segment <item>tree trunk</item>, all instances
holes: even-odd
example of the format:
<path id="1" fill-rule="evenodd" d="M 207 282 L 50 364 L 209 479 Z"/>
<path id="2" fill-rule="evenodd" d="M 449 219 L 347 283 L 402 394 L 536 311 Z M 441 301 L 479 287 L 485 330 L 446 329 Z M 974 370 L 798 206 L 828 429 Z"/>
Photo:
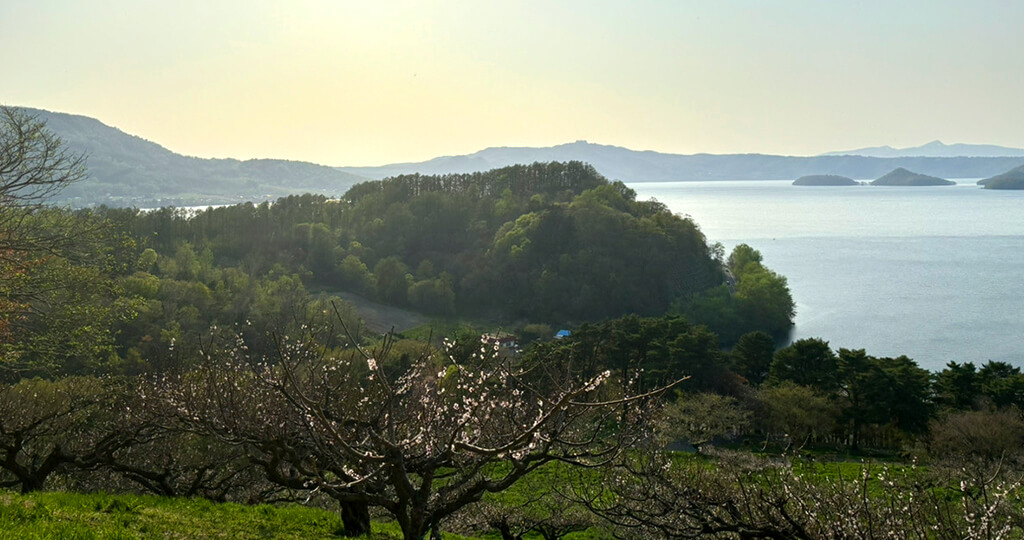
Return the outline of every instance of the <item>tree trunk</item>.
<path id="1" fill-rule="evenodd" d="M 58 446 L 48 455 L 40 466 L 34 469 L 30 466 L 20 466 L 13 454 L 9 453 L 3 468 L 14 474 L 21 484 L 21 494 L 42 490 L 49 475 L 63 464 L 70 460 Z"/>
<path id="2" fill-rule="evenodd" d="M 860 423 L 858 419 L 854 419 L 852 423 L 852 438 L 851 451 L 858 451 L 861 445 L 860 434 Z"/>
<path id="3" fill-rule="evenodd" d="M 427 521 L 427 517 L 423 512 L 419 512 L 415 509 L 402 509 L 408 514 L 395 514 L 402 530 L 404 540 L 423 540 L 431 533 L 431 524 Z"/>
<path id="4" fill-rule="evenodd" d="M 369 508 L 367 504 L 362 502 L 340 502 L 341 512 L 341 516 L 343 523 L 343 535 L 347 537 L 352 537 L 368 535 L 371 531 Z"/>
<path id="5" fill-rule="evenodd" d="M 510 526 L 505 518 L 491 522 L 490 525 L 497 530 L 501 534 L 502 540 L 521 540 L 521 537 L 513 534 Z"/>
<path id="6" fill-rule="evenodd" d="M 46 477 L 44 476 L 41 477 L 34 474 L 29 474 L 31 475 L 19 478 L 21 481 L 21 494 L 27 494 L 33 492 L 42 490 Z"/>

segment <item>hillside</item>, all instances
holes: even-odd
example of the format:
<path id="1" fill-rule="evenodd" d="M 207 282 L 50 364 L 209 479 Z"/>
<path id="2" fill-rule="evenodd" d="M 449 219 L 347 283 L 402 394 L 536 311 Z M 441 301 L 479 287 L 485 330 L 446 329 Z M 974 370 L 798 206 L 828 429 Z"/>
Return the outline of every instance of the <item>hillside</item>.
<path id="1" fill-rule="evenodd" d="M 987 189 L 998 189 L 1013 190 L 1024 189 L 1024 164 L 1004 173 L 988 178 L 979 181 L 978 184 L 983 186 Z"/>
<path id="2" fill-rule="evenodd" d="M 233 159 L 205 159 L 180 155 L 157 144 L 121 131 L 89 117 L 31 109 L 23 109 L 46 123 L 74 152 L 87 154 L 88 179 L 71 186 L 60 195 L 58 201 L 78 206 L 105 204 L 116 206 L 149 206 L 227 203 L 280 197 L 291 193 L 312 192 L 340 195 L 352 185 L 364 179 L 353 174 L 310 163 L 269 159 L 240 161 Z"/>
<path id="3" fill-rule="evenodd" d="M 872 185 L 879 186 L 935 186 L 954 185 L 955 182 L 936 177 L 913 172 L 903 168 L 898 168 L 871 182 Z"/>

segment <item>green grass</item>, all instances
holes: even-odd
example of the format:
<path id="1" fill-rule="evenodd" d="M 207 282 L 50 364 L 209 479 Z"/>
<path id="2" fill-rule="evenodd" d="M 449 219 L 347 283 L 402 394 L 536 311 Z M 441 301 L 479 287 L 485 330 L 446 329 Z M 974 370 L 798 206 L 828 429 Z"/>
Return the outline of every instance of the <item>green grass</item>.
<path id="1" fill-rule="evenodd" d="M 0 490 L 0 540 L 29 539 L 176 539 L 211 538 L 236 539 L 318 539 L 341 538 L 342 522 L 339 516 L 328 511 L 296 505 L 262 505 L 250 506 L 232 503 L 217 503 L 202 499 L 169 498 L 149 495 L 55 492 L 43 492 L 24 495 L 15 492 Z M 559 464 L 551 464 L 534 477 L 497 496 L 507 504 L 525 503 L 533 490 L 545 488 L 547 483 L 559 480 Z M 372 540 L 402 539 L 398 523 L 376 521 L 372 525 Z M 571 534 L 568 538 L 576 540 L 594 540 L 607 538 L 607 533 L 595 529 Z M 472 540 L 471 538 L 444 533 L 444 540 Z M 484 539 L 497 539 L 497 535 L 486 535 Z M 532 540 L 540 535 L 526 535 Z"/>
<path id="2" fill-rule="evenodd" d="M 202 499 L 169 498 L 146 495 L 85 494 L 62 492 L 35 493 L 26 495 L 0 490 L 0 539 L 176 539 L 199 538 L 250 539 L 314 539 L 341 538 L 342 524 L 340 517 L 333 512 L 296 505 L 260 505 L 252 506 L 230 503 L 216 503 Z M 572 507 L 549 507 L 537 499 L 537 495 L 569 481 L 567 474 L 576 475 L 574 481 L 600 481 L 599 472 L 590 470 L 574 471 L 560 463 L 550 463 L 504 492 L 486 496 L 487 501 L 520 509 L 535 518 L 544 518 L 553 512 L 564 516 Z M 864 477 L 865 462 L 859 461 L 836 461 L 826 462 L 799 459 L 791 461 L 795 474 L 814 483 L 825 482 L 860 483 Z M 901 463 L 868 463 L 867 492 L 874 497 L 885 489 L 879 476 L 886 467 L 885 476 L 894 475 L 916 480 L 928 470 L 923 467 L 911 467 Z M 676 467 L 696 469 L 715 469 L 719 464 L 698 454 L 677 454 L 672 456 Z M 393 522 L 373 522 L 371 540 L 402 539 L 398 524 Z M 588 529 L 569 535 L 572 540 L 595 540 L 609 538 L 602 524 L 584 521 L 580 524 Z M 444 534 L 445 540 L 471 540 L 467 537 Z M 492 532 L 482 537 L 487 540 L 500 538 Z M 940 493 L 946 497 L 957 498 L 954 494 Z M 540 536 L 527 535 L 531 540 Z"/>
<path id="3" fill-rule="evenodd" d="M 296 506 L 248 506 L 230 503 L 215 503 L 201 499 L 178 499 L 149 496 L 65 493 L 58 492 L 23 495 L 0 491 L 0 539 L 67 539 L 222 538 L 256 539 L 277 538 L 338 538 L 341 530 L 341 519 L 326 511 Z M 387 534 L 380 538 L 393 538 Z"/>
<path id="4" fill-rule="evenodd" d="M 248 506 L 234 503 L 217 503 L 202 499 L 171 498 L 143 495 L 84 494 L 63 492 L 50 492 L 25 495 L 0 490 L 0 540 L 45 539 L 89 540 L 180 539 L 212 538 L 231 539 L 322 539 L 341 538 L 342 524 L 340 517 L 328 511 L 296 505 L 271 506 L 267 505 Z M 393 522 L 373 522 L 370 540 L 389 540 L 402 538 L 398 524 Z M 465 537 L 443 534 L 445 540 L 470 540 Z"/>

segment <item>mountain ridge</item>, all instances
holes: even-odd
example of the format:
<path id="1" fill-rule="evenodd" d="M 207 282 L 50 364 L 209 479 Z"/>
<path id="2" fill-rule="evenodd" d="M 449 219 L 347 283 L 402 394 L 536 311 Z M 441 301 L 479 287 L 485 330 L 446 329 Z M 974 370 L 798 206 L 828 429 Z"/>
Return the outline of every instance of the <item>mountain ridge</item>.
<path id="1" fill-rule="evenodd" d="M 985 178 L 1024 164 L 1024 157 L 918 157 L 880 158 L 852 155 L 803 157 L 762 154 L 676 154 L 591 143 L 583 140 L 547 147 L 490 147 L 471 154 L 444 156 L 421 162 L 396 163 L 373 167 L 332 167 L 306 162 L 272 159 L 199 158 L 180 155 L 154 142 L 127 133 L 86 116 L 22 108 L 47 122 L 48 127 L 64 140 L 72 151 L 88 154 L 88 179 L 72 186 L 59 195 L 56 202 L 82 206 L 105 204 L 113 206 L 148 206 L 222 204 L 273 199 L 288 194 L 308 192 L 337 196 L 358 182 L 405 174 L 441 174 L 479 172 L 516 164 L 558 161 L 584 161 L 608 178 L 626 182 L 748 180 L 790 180 L 809 175 L 839 175 L 857 179 L 873 179 L 899 167 L 942 178 Z"/>
<path id="2" fill-rule="evenodd" d="M 608 178 L 626 182 L 734 180 L 790 180 L 809 175 L 829 174 L 867 180 L 874 179 L 898 167 L 921 171 L 925 174 L 947 178 L 981 178 L 1002 172 L 1024 162 L 1024 157 L 915 157 L 883 158 L 849 155 L 825 156 L 784 156 L 752 153 L 742 154 L 671 154 L 648 150 L 639 151 L 617 146 L 577 141 L 549 147 L 491 147 L 466 155 L 444 156 L 420 162 L 397 163 L 373 167 L 339 167 L 340 170 L 375 179 L 404 174 L 444 174 L 478 172 L 520 163 L 575 160 L 588 162 Z"/>
<path id="3" fill-rule="evenodd" d="M 1024 149 L 994 145 L 957 143 L 947 145 L 939 140 L 935 140 L 917 147 L 895 148 L 891 146 L 880 146 L 868 147 L 852 150 L 827 152 L 819 156 L 831 156 L 854 155 L 869 157 L 889 158 L 896 157 L 1024 157 Z"/>
<path id="4" fill-rule="evenodd" d="M 290 194 L 314 191 L 341 195 L 352 185 L 367 179 L 334 168 L 307 162 L 276 159 L 199 158 L 176 153 L 159 144 L 121 130 L 92 117 L 24 107 L 16 108 L 46 123 L 47 128 L 59 136 L 71 152 L 86 154 L 87 178 L 68 187 L 56 197 L 56 202 L 80 206 L 107 204 L 113 206 L 148 206 L 214 204 L 272 199 Z"/>

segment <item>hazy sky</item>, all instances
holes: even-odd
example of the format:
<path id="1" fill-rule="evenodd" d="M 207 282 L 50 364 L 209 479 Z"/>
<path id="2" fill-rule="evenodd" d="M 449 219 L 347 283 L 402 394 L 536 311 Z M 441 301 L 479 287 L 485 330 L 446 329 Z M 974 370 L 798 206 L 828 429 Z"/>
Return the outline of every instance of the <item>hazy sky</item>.
<path id="1" fill-rule="evenodd" d="M 912 146 L 935 140 L 1024 146 L 1024 3 L 1013 0 L 874 0 L 536 1 L 498 2 L 483 1 L 201 0 L 1 0 L 0 5 L 0 103 L 88 115 L 181 153 L 206 157 L 277 157 L 337 165 L 370 165 L 468 153 L 490 146 L 545 146 L 578 140 L 679 153 L 757 152 L 802 155 L 874 145 Z"/>

